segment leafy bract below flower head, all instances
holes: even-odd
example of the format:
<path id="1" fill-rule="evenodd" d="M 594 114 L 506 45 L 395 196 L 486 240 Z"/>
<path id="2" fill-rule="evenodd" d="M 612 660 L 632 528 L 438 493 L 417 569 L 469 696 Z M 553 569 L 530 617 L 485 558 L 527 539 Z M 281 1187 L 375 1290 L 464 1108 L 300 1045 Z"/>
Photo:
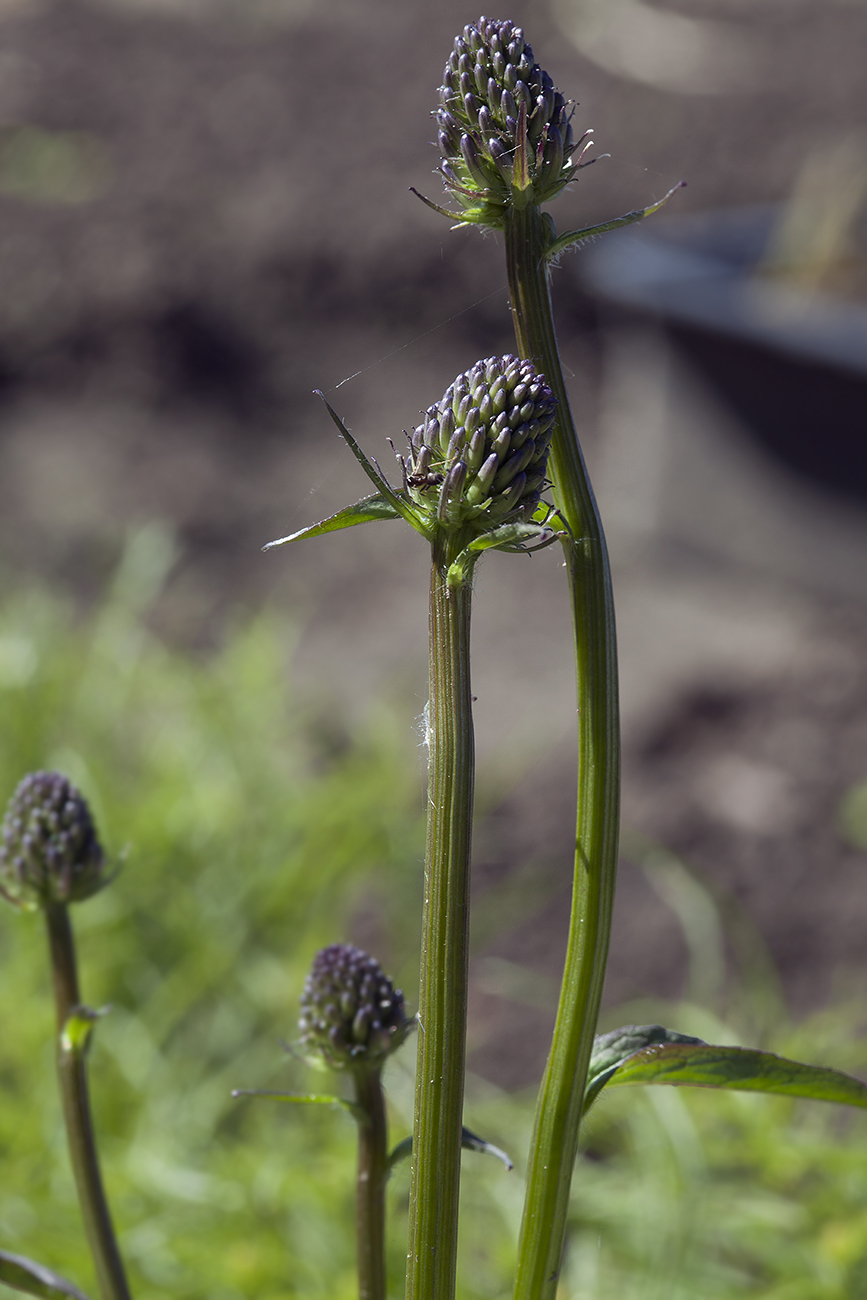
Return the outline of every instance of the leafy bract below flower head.
<path id="1" fill-rule="evenodd" d="M 94 894 L 106 883 L 104 875 L 105 860 L 87 803 L 74 785 L 58 772 L 36 772 L 23 778 L 9 804 L 2 826 L 0 846 L 0 894 L 17 906 L 30 910 L 56 903 L 64 904 L 83 900 Z"/>
<path id="2" fill-rule="evenodd" d="M 545 547 L 563 535 L 556 529 L 557 512 L 541 500 L 557 400 L 544 377 L 528 361 L 509 355 L 481 360 L 454 381 L 409 438 L 409 454 L 398 457 L 402 474 L 402 486 L 394 488 L 375 461 L 370 461 L 334 410 L 325 402 L 331 418 L 378 492 L 322 521 L 269 543 L 265 549 L 371 521 L 402 518 L 433 545 L 444 541 L 453 554 L 447 570 L 452 585 L 469 581 L 476 558 L 486 549 L 527 552 Z"/>
<path id="3" fill-rule="evenodd" d="M 440 401 L 428 408 L 424 422 L 411 434 L 409 463 L 403 463 L 406 493 L 425 516 L 455 530 L 469 525 L 473 532 L 482 533 L 502 524 L 530 518 L 538 506 L 545 477 L 556 399 L 545 380 L 528 361 L 507 355 L 480 360 L 451 384 Z"/>
<path id="4" fill-rule="evenodd" d="M 302 994 L 300 1024 L 303 1045 L 311 1055 L 321 1056 L 334 1069 L 380 1068 L 385 1058 L 404 1041 L 412 1022 L 406 1018 L 403 996 L 384 973 L 376 960 L 352 945 L 336 944 L 321 950 L 316 954 Z"/>
<path id="5" fill-rule="evenodd" d="M 525 41 L 522 29 L 511 22 L 482 18 L 457 37 L 444 72 L 436 118 L 445 184 L 463 208 L 459 219 L 499 227 L 508 205 L 542 204 L 554 198 L 574 177 L 578 168 L 572 157 L 574 144 L 570 109 L 546 72 L 534 61 L 532 48 Z"/>

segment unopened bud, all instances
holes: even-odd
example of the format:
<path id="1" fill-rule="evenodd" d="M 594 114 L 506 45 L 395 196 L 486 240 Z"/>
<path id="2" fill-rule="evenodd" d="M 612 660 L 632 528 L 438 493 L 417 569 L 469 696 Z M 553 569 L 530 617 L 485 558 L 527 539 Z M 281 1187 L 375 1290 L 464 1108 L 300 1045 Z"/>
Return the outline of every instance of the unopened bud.
<path id="1" fill-rule="evenodd" d="M 322 1056 L 333 1069 L 380 1068 L 385 1058 L 403 1042 L 413 1022 L 407 1019 L 402 992 L 395 988 L 376 960 L 352 945 L 336 944 L 321 950 L 316 954 L 302 994 L 300 1024 L 303 1044 L 308 1051 Z"/>
<path id="2" fill-rule="evenodd" d="M 577 175 L 570 156 L 571 134 L 564 97 L 554 88 L 550 76 L 535 63 L 531 47 L 525 42 L 522 30 L 510 22 L 482 18 L 457 38 L 440 90 L 441 107 L 438 111 L 441 169 L 446 185 L 469 219 L 493 226 L 502 226 L 504 211 L 512 202 L 541 204 L 552 199 Z M 516 150 L 525 145 L 530 187 L 529 196 L 523 179 L 516 180 L 513 167 Z M 526 133 L 526 142 L 518 139 L 519 132 Z M 444 114 L 454 126 L 444 126 Z M 521 189 L 513 195 L 513 184 Z"/>
<path id="3" fill-rule="evenodd" d="M 544 377 L 536 372 L 531 362 L 509 355 L 484 359 L 458 377 L 410 438 L 410 453 L 406 471 L 406 487 L 411 498 L 427 517 L 451 528 L 469 528 L 472 533 L 483 533 L 509 519 L 528 519 L 536 508 L 546 468 L 556 400 Z M 443 430 L 454 430 L 444 447 Z"/>
<path id="4" fill-rule="evenodd" d="M 30 910 L 51 905 L 82 901 L 97 892 L 105 882 L 105 859 L 87 803 L 73 784 L 64 776 L 55 772 L 37 772 L 24 777 L 10 801 L 3 821 L 0 842 L 0 894 L 16 906 Z"/>

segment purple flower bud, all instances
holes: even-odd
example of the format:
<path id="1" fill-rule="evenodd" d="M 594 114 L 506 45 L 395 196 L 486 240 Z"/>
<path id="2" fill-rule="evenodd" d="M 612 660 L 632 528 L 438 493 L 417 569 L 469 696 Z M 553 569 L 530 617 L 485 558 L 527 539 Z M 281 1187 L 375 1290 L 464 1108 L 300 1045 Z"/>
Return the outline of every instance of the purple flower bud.
<path id="1" fill-rule="evenodd" d="M 474 137 L 480 157 L 452 173 L 442 168 L 445 182 L 459 208 L 472 209 L 473 219 L 501 229 L 504 211 L 516 199 L 513 190 L 513 157 L 518 135 L 519 105 L 523 102 L 527 110 L 526 125 L 529 148 L 527 159 L 531 194 L 522 191 L 522 202 L 542 203 L 556 196 L 574 175 L 573 169 L 558 162 L 555 146 L 544 152 L 548 144 L 547 125 L 559 128 L 566 159 L 571 153 L 572 141 L 562 95 L 555 91 L 550 76 L 534 61 L 532 48 L 526 41 L 522 29 L 511 22 L 480 17 L 477 24 L 467 25 L 456 40 L 441 94 L 442 102 L 453 108 L 458 130 L 454 131 L 440 123 L 439 146 L 445 162 L 456 157 L 461 133 Z M 461 76 L 460 99 L 455 100 Z"/>
<path id="2" fill-rule="evenodd" d="M 479 111 L 478 118 L 478 125 L 480 131 L 485 138 L 489 137 L 496 129 L 495 123 L 487 106 L 483 104 Z"/>
<path id="3" fill-rule="evenodd" d="M 300 1025 L 303 1045 L 312 1054 L 321 1055 L 333 1069 L 379 1069 L 387 1056 L 403 1042 L 411 1026 L 406 1016 L 402 994 L 385 975 L 377 962 L 362 950 L 348 945 L 339 944 L 320 950 L 315 957 L 302 994 Z"/>
<path id="4" fill-rule="evenodd" d="M 470 438 L 464 458 L 470 471 L 478 471 L 483 461 L 486 445 L 486 433 L 484 428 L 478 428 Z"/>
<path id="5" fill-rule="evenodd" d="M 460 151 L 472 179 L 481 189 L 486 189 L 490 181 L 483 168 L 478 149 L 472 137 L 467 134 L 463 134 L 460 141 Z"/>
<path id="6" fill-rule="evenodd" d="M 492 452 L 487 458 L 479 470 L 469 490 L 473 503 L 481 502 L 488 496 L 499 466 L 499 462 L 496 453 Z"/>
<path id="7" fill-rule="evenodd" d="M 500 109 L 502 116 L 517 119 L 518 111 L 513 95 L 508 89 L 504 89 L 500 98 Z"/>
<path id="8" fill-rule="evenodd" d="M 511 185 L 513 178 L 513 163 L 510 155 L 501 142 L 494 138 L 489 141 L 489 152 L 499 171 L 507 183 Z"/>
<path id="9" fill-rule="evenodd" d="M 426 513 L 433 527 L 455 528 L 469 526 L 482 533 L 508 518 L 525 518 L 532 505 L 522 494 L 521 487 L 534 472 L 533 509 L 538 501 L 538 487 L 544 479 L 555 400 L 543 377 L 536 373 L 531 363 L 510 355 L 483 359 L 454 381 L 428 418 L 430 425 L 439 424 L 439 440 L 426 436 L 424 456 L 418 449 L 417 435 L 413 435 L 405 485 L 416 506 Z M 446 430 L 453 430 L 447 442 L 443 436 Z M 529 418 L 520 419 L 525 407 Z"/>
<path id="10" fill-rule="evenodd" d="M 56 772 L 36 772 L 24 778 L 11 799 L 3 822 L 0 843 L 0 894 L 13 904 L 27 910 L 85 900 L 97 892 L 106 882 L 104 874 L 105 860 L 88 805 L 80 793 L 67 778 Z"/>

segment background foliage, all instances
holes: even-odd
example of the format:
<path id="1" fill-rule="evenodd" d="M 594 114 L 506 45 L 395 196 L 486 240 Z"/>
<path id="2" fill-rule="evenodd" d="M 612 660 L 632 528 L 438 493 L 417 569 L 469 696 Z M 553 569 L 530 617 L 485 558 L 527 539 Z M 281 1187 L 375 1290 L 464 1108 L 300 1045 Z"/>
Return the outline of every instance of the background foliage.
<path id="1" fill-rule="evenodd" d="M 133 537 L 107 598 L 85 617 L 47 591 L 7 592 L 0 608 L 0 781 L 4 798 L 28 769 L 58 766 L 81 785 L 94 807 L 109 852 L 124 863 L 111 889 L 74 911 L 86 998 L 113 1009 L 98 1027 L 91 1072 L 108 1180 L 139 1300 L 170 1294 L 188 1300 L 267 1300 L 285 1295 L 348 1300 L 355 1292 L 351 1207 L 354 1129 L 341 1113 L 230 1099 L 232 1087 L 320 1087 L 281 1044 L 294 1037 L 299 991 L 313 951 L 329 941 L 362 935 L 415 1001 L 411 975 L 417 945 L 424 784 L 411 729 L 380 708 L 375 729 L 344 736 L 293 695 L 287 661 L 295 633 L 286 620 L 267 613 L 240 623 L 207 655 L 171 650 L 148 627 L 148 611 L 172 558 L 166 534 L 150 527 Z M 785 1100 L 660 1089 L 626 1090 L 602 1101 L 587 1126 L 587 1152 L 573 1199 L 573 1230 L 562 1287 L 563 1297 L 760 1297 L 764 1300 L 842 1300 L 867 1291 L 867 1129 L 863 1115 Z M 39 919 L 4 909 L 0 918 L 0 1241 L 91 1287 L 55 1094 L 47 965 Z M 460 1295 L 506 1300 L 522 1196 L 521 1173 L 532 1117 L 532 1091 L 508 1094 L 473 1076 L 468 1084 L 467 1123 L 516 1157 L 515 1173 L 478 1156 L 466 1156 Z M 781 1017 L 764 1047 L 864 1074 L 867 1055 L 856 1012 L 843 1008 L 792 1030 Z M 619 1019 L 660 1018 L 679 1029 L 730 1043 L 751 1032 L 746 1014 L 735 1028 L 715 1023 L 707 1007 L 635 1007 Z M 412 1046 L 394 1062 L 387 1079 L 395 1141 L 410 1129 Z M 400 1293 L 408 1172 L 404 1165 L 393 1177 L 390 1259 L 395 1294 Z"/>

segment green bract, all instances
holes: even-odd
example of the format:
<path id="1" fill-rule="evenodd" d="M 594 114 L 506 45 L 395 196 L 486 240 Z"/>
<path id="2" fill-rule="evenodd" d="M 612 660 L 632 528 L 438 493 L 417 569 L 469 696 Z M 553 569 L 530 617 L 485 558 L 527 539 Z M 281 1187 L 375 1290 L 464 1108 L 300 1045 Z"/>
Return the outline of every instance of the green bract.
<path id="1" fill-rule="evenodd" d="M 409 438 L 409 454 L 398 457 L 402 475 L 401 488 L 392 487 L 375 461 L 371 462 L 331 407 L 326 404 L 337 427 L 378 492 L 318 523 L 273 541 L 264 549 L 367 522 L 401 517 L 432 543 L 445 537 L 461 556 L 452 566 L 451 579 L 464 581 L 481 551 L 490 548 L 523 552 L 548 545 L 561 534 L 550 524 L 556 513 L 541 500 L 557 400 L 547 382 L 528 361 L 509 355 L 481 360 L 451 384 L 440 401 L 428 408 L 424 421 Z"/>
<path id="2" fill-rule="evenodd" d="M 404 1041 L 412 1022 L 406 1018 L 403 996 L 384 973 L 376 960 L 352 945 L 336 944 L 323 949 L 316 954 L 302 994 L 300 1024 L 303 1046 L 313 1055 L 321 1055 L 333 1069 L 379 1068 L 386 1057 Z"/>
<path id="3" fill-rule="evenodd" d="M 2 842 L 0 846 L 0 894 L 15 905 L 30 910 L 56 903 L 66 904 L 88 898 L 103 887 L 105 860 L 88 806 L 82 795 L 67 778 L 57 772 L 37 772 L 24 777 L 10 801 L 2 826 Z"/>
<path id="4" fill-rule="evenodd" d="M 525 42 L 522 29 L 509 21 L 490 20 L 484 16 L 458 36 L 443 75 L 440 91 L 441 106 L 437 111 L 438 141 L 443 160 L 439 166 L 447 187 L 461 206 L 460 220 L 501 227 L 506 207 L 543 203 L 555 198 L 575 176 L 579 165 L 573 160 L 572 111 L 545 71 L 534 61 L 532 48 Z M 590 147 L 586 136 L 578 143 Z"/>

